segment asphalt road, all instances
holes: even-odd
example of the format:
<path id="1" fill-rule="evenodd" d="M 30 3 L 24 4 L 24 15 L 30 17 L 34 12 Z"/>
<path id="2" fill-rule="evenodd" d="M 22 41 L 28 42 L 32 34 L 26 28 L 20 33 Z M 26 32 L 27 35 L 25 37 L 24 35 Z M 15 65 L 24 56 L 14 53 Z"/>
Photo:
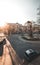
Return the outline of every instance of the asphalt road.
<path id="1" fill-rule="evenodd" d="M 18 35 L 14 34 L 16 35 L 11 35 L 6 38 L 10 41 L 10 42 L 12 46 L 20 58 L 25 60 L 25 53 L 24 53 L 26 50 L 32 48 L 30 49 L 34 49 L 40 52 L 40 44 L 36 43 L 38 44 L 34 43 L 33 43 L 26 41 L 22 40 L 20 37 L 20 35 Z M 40 65 L 40 63 L 38 64 Z M 29 63 L 29 65 L 30 65 L 30 64 Z M 36 64 L 35 63 L 35 65 L 36 65 Z"/>

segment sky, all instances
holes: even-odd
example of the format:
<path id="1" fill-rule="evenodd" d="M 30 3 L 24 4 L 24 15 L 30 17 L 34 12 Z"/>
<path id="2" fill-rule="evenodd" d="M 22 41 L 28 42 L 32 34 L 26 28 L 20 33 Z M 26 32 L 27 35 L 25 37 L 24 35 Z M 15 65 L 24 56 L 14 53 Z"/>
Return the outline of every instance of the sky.
<path id="1" fill-rule="evenodd" d="M 40 0 L 0 0 L 0 21 L 1 25 L 4 23 L 8 22 L 9 23 L 14 23 L 19 22 L 17 23 L 23 24 L 27 21 L 29 20 L 33 20 L 36 21 L 37 17 L 37 8 L 38 8 L 40 4 Z"/>

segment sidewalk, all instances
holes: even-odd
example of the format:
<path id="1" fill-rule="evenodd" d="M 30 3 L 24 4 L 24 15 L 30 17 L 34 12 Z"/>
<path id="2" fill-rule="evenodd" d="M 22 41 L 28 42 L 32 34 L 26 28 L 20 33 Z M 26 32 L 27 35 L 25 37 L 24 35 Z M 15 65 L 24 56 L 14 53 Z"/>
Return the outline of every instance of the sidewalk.
<path id="1" fill-rule="evenodd" d="M 0 57 L 0 65 L 12 65 L 12 61 L 10 56 L 8 48 L 7 49 L 6 45 L 4 45 L 3 50 L 3 55 L 4 56 Z"/>

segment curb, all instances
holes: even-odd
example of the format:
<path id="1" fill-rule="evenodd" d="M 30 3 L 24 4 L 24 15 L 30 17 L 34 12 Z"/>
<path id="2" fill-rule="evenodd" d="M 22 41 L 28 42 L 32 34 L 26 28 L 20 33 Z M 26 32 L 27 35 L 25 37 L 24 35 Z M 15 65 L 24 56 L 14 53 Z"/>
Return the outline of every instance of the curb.
<path id="1" fill-rule="evenodd" d="M 21 37 L 23 36 L 19 36 L 19 39 L 25 42 L 35 43 L 40 44 L 40 41 L 36 41 L 38 40 L 34 41 L 26 40 Z"/>
<path id="2" fill-rule="evenodd" d="M 31 39 L 24 36 L 21 37 L 24 39 L 30 41 L 40 41 L 40 39 L 34 38 L 32 39 L 31 37 Z"/>

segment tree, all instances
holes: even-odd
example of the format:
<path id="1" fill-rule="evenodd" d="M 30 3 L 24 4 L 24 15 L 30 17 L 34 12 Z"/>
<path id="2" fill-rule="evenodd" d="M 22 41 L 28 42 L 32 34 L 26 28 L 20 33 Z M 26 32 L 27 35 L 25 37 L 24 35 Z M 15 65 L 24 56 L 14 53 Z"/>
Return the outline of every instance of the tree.
<path id="1" fill-rule="evenodd" d="M 32 22 L 31 21 L 27 21 L 27 28 L 29 36 L 32 38 L 33 36 L 32 26 Z"/>

